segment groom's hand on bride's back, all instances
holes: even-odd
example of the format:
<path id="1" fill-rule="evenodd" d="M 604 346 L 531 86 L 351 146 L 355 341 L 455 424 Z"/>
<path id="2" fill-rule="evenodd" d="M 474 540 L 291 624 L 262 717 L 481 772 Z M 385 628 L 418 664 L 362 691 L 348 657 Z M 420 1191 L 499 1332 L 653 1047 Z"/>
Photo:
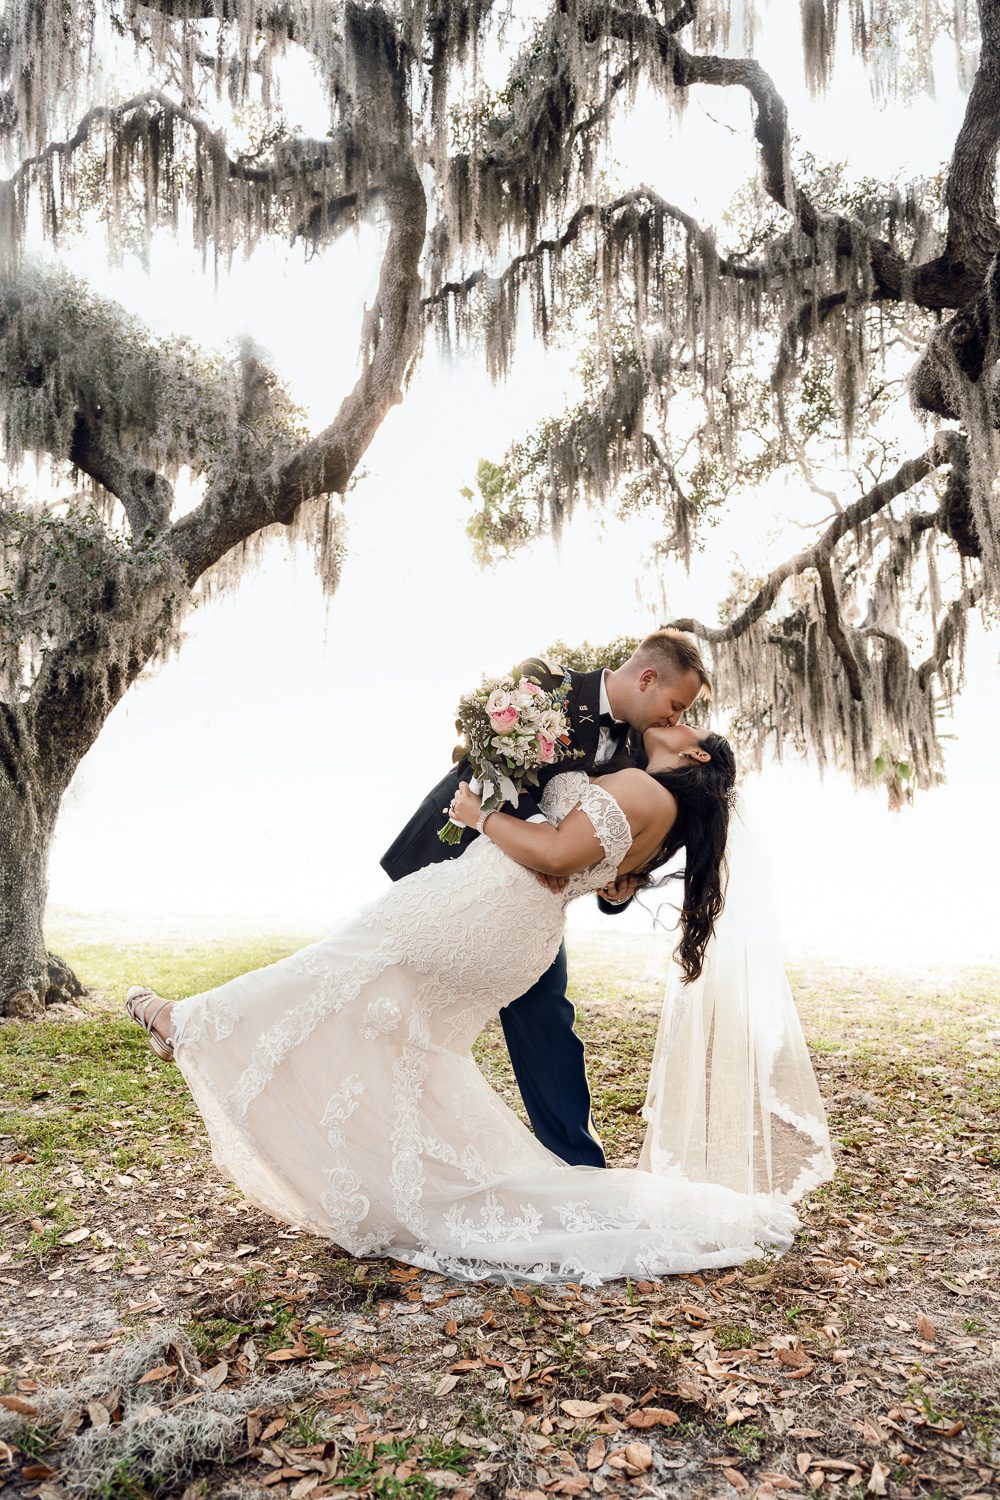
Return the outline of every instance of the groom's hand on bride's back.
<path id="1" fill-rule="evenodd" d="M 632 900 L 638 890 L 643 888 L 649 883 L 647 876 L 632 873 L 623 876 L 600 889 L 596 894 L 614 906 L 624 904 Z"/>

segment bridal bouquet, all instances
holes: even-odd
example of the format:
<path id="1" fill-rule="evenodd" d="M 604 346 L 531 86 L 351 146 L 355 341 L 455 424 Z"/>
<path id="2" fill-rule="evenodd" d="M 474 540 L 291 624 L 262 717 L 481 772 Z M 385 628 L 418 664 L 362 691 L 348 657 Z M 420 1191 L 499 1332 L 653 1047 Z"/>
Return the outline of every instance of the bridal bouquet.
<path id="1" fill-rule="evenodd" d="M 533 678 L 509 674 L 496 680 L 485 680 L 479 689 L 460 698 L 457 721 L 465 743 L 465 752 L 474 773 L 473 790 L 482 796 L 483 811 L 497 811 L 506 801 L 515 806 L 525 785 L 538 785 L 538 769 L 581 754 L 569 749 L 569 721 L 565 705 L 569 687 L 568 676 L 558 688 L 545 692 Z M 437 835 L 445 843 L 458 844 L 465 829 L 449 820 Z"/>

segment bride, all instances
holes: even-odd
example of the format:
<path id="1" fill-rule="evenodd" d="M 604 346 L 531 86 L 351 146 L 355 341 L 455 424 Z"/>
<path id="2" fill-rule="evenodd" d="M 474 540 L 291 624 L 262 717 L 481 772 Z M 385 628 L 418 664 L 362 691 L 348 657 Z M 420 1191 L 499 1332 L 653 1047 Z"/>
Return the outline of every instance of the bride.
<path id="1" fill-rule="evenodd" d="M 768 937 L 755 874 L 733 851 L 735 761 L 729 742 L 715 733 L 679 725 L 645 732 L 648 767 L 595 778 L 569 770 L 550 779 L 540 801 L 546 822 L 524 822 L 502 811 L 486 814 L 466 784 L 455 795 L 450 815 L 482 833 L 459 857 L 419 869 L 340 922 L 325 937 L 284 959 L 175 1004 L 134 986 L 126 1003 L 160 1057 L 175 1059 L 206 1123 L 215 1163 L 254 1203 L 287 1223 L 313 1230 L 355 1255 L 382 1254 L 459 1277 L 594 1283 L 626 1275 L 645 1278 L 735 1264 L 790 1244 L 799 1221 L 791 1204 L 833 1170 L 822 1106 L 777 950 Z M 566 903 L 630 872 L 650 873 L 685 849 L 680 933 L 644 1111 L 648 1126 L 639 1170 L 569 1166 L 539 1142 L 489 1086 L 470 1053 L 480 1030 L 549 967 L 562 940 Z M 558 892 L 533 874 L 567 877 Z"/>

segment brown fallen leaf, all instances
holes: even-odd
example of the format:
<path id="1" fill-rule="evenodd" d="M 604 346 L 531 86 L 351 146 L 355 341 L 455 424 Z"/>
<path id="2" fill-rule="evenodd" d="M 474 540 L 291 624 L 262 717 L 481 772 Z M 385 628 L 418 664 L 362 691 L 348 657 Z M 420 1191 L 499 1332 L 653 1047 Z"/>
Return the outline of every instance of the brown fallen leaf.
<path id="1" fill-rule="evenodd" d="M 773 1281 L 776 1274 L 776 1270 L 770 1270 L 760 1275 L 742 1277 L 743 1285 L 753 1288 L 763 1288 L 769 1286 Z"/>
<path id="2" fill-rule="evenodd" d="M 161 1300 L 154 1290 L 154 1294 L 150 1297 L 133 1301 L 129 1298 L 129 1312 L 133 1314 L 158 1308 L 162 1305 Z"/>
<path id="3" fill-rule="evenodd" d="M 459 1325 L 455 1319 L 448 1319 L 443 1326 L 443 1332 L 449 1337 L 455 1337 L 459 1331 Z"/>
<path id="4" fill-rule="evenodd" d="M 936 1328 L 933 1322 L 924 1314 L 920 1313 L 917 1317 L 916 1322 L 916 1330 L 920 1337 L 927 1342 L 934 1342 L 936 1338 Z"/>
<path id="5" fill-rule="evenodd" d="M 679 1424 L 681 1420 L 678 1414 L 671 1410 L 657 1407 L 648 1407 L 631 1412 L 626 1418 L 627 1424 L 633 1428 L 646 1429 L 656 1426 L 670 1426 Z"/>
<path id="6" fill-rule="evenodd" d="M 227 1361 L 223 1360 L 204 1372 L 203 1378 L 208 1389 L 215 1391 L 219 1389 L 228 1377 L 229 1367 Z"/>
<path id="7" fill-rule="evenodd" d="M 459 1376 L 450 1373 L 442 1376 L 435 1388 L 434 1395 L 439 1396 L 446 1395 L 458 1385 Z"/>
<path id="8" fill-rule="evenodd" d="M 674 1396 L 682 1400 L 704 1404 L 706 1400 L 706 1389 L 701 1382 L 693 1379 L 681 1378 L 671 1383 L 668 1388 L 664 1388 L 663 1393 Z"/>
<path id="9" fill-rule="evenodd" d="M 110 1426 L 111 1416 L 110 1411 L 103 1403 L 96 1401 L 89 1401 L 87 1405 L 87 1411 L 92 1427 L 98 1429 Z"/>
<path id="10" fill-rule="evenodd" d="M 601 1403 L 591 1401 L 567 1399 L 560 1402 L 560 1409 L 570 1416 L 579 1419 L 587 1419 L 598 1415 L 605 1409 Z"/>
<path id="11" fill-rule="evenodd" d="M 722 1470 L 724 1476 L 730 1484 L 740 1493 L 745 1493 L 750 1487 L 746 1478 L 738 1471 L 730 1467 L 727 1467 Z"/>
<path id="12" fill-rule="evenodd" d="M 604 1438 L 599 1437 L 593 1441 L 588 1449 L 586 1457 L 586 1466 L 589 1471 L 593 1471 L 601 1467 L 605 1461 L 607 1446 Z"/>
<path id="13" fill-rule="evenodd" d="M 746 1420 L 754 1415 L 754 1411 L 751 1407 L 727 1406 L 725 1417 L 725 1424 L 727 1428 Z"/>
<path id="14" fill-rule="evenodd" d="M 78 1244 L 89 1237 L 91 1232 L 89 1228 L 81 1227 L 70 1232 L 61 1238 L 60 1243 L 64 1245 L 73 1245 Z"/>
<path id="15" fill-rule="evenodd" d="M 176 1373 L 177 1365 L 158 1365 L 147 1372 L 135 1384 L 139 1385 L 156 1382 L 165 1379 L 172 1378 Z"/>
<path id="16" fill-rule="evenodd" d="M 884 1497 L 887 1493 L 887 1486 L 888 1470 L 875 1460 L 872 1467 L 872 1471 L 866 1486 L 867 1492 Z"/>
<path id="17" fill-rule="evenodd" d="M 0 1407 L 22 1415 L 31 1416 L 38 1416 L 38 1411 L 35 1406 L 19 1397 L 10 1395 L 0 1396 Z"/>
<path id="18" fill-rule="evenodd" d="M 41 1461 L 35 1461 L 21 1468 L 21 1478 L 26 1481 L 43 1480 L 51 1477 L 58 1471 Z"/>
<path id="19" fill-rule="evenodd" d="M 926 1430 L 933 1432 L 945 1438 L 950 1438 L 955 1436 L 964 1429 L 965 1423 L 963 1419 L 958 1419 L 947 1426 L 943 1425 L 937 1425 L 930 1423 L 926 1423 Z"/>
<path id="20" fill-rule="evenodd" d="M 633 1442 L 626 1445 L 623 1451 L 630 1472 L 639 1473 L 644 1473 L 652 1467 L 653 1459 L 652 1451 L 649 1445 L 643 1442 Z"/>

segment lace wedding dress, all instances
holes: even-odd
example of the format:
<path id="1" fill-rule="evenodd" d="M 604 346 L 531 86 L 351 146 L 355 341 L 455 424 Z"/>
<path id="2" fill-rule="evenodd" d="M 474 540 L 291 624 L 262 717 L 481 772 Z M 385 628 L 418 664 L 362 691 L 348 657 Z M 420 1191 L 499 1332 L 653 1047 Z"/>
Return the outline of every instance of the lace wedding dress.
<path id="1" fill-rule="evenodd" d="M 579 805 L 592 822 L 605 857 L 555 895 L 483 836 L 456 858 L 420 869 L 342 921 L 323 939 L 276 963 L 176 1004 L 173 1010 L 175 1057 L 208 1128 L 214 1161 L 251 1201 L 289 1224 L 307 1227 L 356 1255 L 383 1254 L 458 1277 L 540 1281 L 571 1279 L 587 1284 L 625 1275 L 648 1277 L 740 1263 L 767 1247 L 788 1248 L 798 1222 L 792 1207 L 770 1196 L 691 1179 L 668 1162 L 651 1171 L 569 1166 L 542 1146 L 489 1086 L 470 1054 L 473 1041 L 499 1009 L 522 995 L 553 961 L 563 936 L 565 904 L 613 879 L 631 844 L 630 825 L 614 797 L 579 772 L 566 772 L 547 783 L 540 807 L 554 824 Z"/>

